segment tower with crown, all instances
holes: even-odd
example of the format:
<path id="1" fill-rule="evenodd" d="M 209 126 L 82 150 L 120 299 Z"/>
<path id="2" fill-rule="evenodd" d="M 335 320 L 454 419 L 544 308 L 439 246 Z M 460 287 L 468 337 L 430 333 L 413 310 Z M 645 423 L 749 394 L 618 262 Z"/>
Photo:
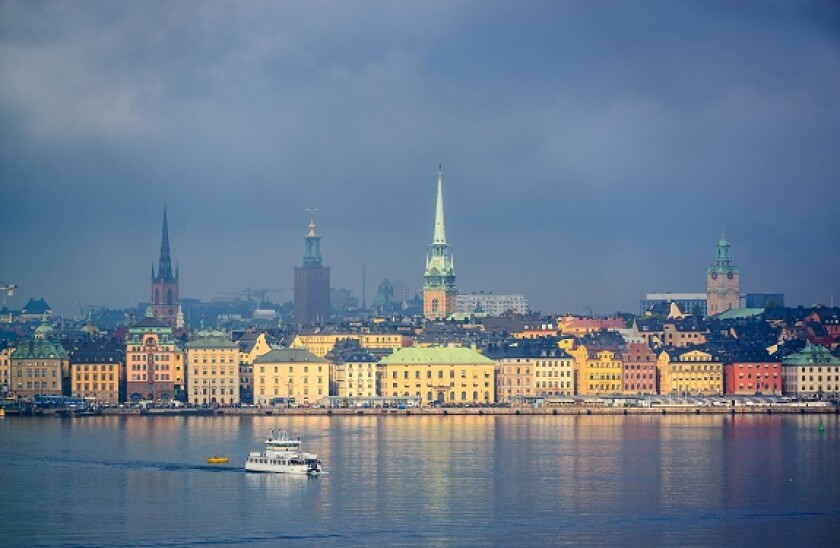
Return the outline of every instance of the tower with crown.
<path id="1" fill-rule="evenodd" d="M 310 219 L 308 234 L 304 237 L 304 253 L 302 266 L 295 267 L 294 278 L 294 314 L 295 322 L 299 325 L 309 325 L 325 323 L 330 319 L 330 268 L 323 266 L 320 250 L 320 236 L 316 235 L 314 219 Z"/>
<path id="2" fill-rule="evenodd" d="M 151 281 L 151 309 L 153 317 L 158 319 L 171 327 L 175 327 L 180 304 L 179 297 L 179 275 L 177 267 L 173 273 L 169 242 L 167 212 L 165 207 L 164 212 L 162 233 L 160 255 L 157 274 L 153 263 Z"/>
<path id="3" fill-rule="evenodd" d="M 728 310 L 740 308 L 740 279 L 738 267 L 732 264 L 730 253 L 730 245 L 723 233 L 717 245 L 716 262 L 707 269 L 707 312 L 709 316 L 720 314 Z"/>
<path id="4" fill-rule="evenodd" d="M 446 240 L 442 191 L 442 171 L 439 165 L 438 174 L 437 197 L 433 241 L 427 254 L 423 290 L 423 303 L 424 317 L 429 320 L 446 318 L 456 311 L 456 301 L 457 289 L 455 285 L 454 261 Z"/>

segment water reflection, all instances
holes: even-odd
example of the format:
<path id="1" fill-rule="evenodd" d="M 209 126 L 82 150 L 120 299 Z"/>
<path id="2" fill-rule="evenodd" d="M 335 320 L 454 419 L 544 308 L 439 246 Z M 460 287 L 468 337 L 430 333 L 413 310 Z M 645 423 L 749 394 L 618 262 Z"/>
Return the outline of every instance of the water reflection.
<path id="1" fill-rule="evenodd" d="M 0 484 L 9 495 L 0 499 L 0 515 L 7 517 L 3 543 L 22 544 L 37 538 L 48 544 L 149 544 L 170 543 L 295 544 L 560 544 L 704 544 L 762 540 L 769 543 L 819 541 L 840 520 L 838 420 L 836 416 L 484 416 L 377 416 L 139 417 L 99 417 L 71 420 L 16 419 L 0 421 Z M 242 473 L 247 452 L 260 449 L 270 428 L 300 433 L 306 450 L 318 453 L 328 474 L 317 478 Z M 231 464 L 215 468 L 205 463 L 210 454 L 228 455 Z"/>

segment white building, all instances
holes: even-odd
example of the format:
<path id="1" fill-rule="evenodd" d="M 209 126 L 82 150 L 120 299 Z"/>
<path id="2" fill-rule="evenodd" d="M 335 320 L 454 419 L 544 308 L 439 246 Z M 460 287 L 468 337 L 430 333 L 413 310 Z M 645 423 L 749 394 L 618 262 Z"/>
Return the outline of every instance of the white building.
<path id="1" fill-rule="evenodd" d="M 511 311 L 517 314 L 528 314 L 528 303 L 524 295 L 518 294 L 469 293 L 456 295 L 456 307 L 458 313 L 469 314 L 481 312 L 489 316 L 500 316 L 505 313 Z"/>

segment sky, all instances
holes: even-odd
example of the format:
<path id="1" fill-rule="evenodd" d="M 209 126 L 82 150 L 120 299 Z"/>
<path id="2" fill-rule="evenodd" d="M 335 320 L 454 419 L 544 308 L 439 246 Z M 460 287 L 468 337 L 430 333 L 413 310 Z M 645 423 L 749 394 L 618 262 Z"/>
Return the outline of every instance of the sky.
<path id="1" fill-rule="evenodd" d="M 413 292 L 421 288 L 426 250 L 432 239 L 437 165 L 442 162 L 447 236 L 453 250 L 458 290 L 525 294 L 534 309 L 549 313 L 636 311 L 645 292 L 702 292 L 722 229 L 741 272 L 741 292 L 784 292 L 789 305 L 840 302 L 840 5 L 830 2 L 787 1 L 511 2 L 474 1 L 18 2 L 0 0 L 0 281 L 21 286 L 8 305 L 22 306 L 29 297 L 44 298 L 61 314 L 77 314 L 81 306 L 128 307 L 149 299 L 149 276 L 158 256 L 163 209 L 168 208 L 172 257 L 181 269 L 181 296 L 208 299 L 256 288 L 269 289 L 272 301 L 291 300 L 293 267 L 301 261 L 310 208 L 314 210 L 324 260 L 332 269 L 332 285 L 360 294 L 364 264 L 369 301 L 382 278 L 406 281 Z"/>

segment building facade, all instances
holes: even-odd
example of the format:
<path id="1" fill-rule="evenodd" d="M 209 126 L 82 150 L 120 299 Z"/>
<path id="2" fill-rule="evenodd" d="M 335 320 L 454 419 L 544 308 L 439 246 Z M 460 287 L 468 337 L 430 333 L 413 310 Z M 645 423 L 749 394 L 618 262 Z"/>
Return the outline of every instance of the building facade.
<path id="1" fill-rule="evenodd" d="M 138 400 L 165 401 L 184 397 L 184 356 L 182 350 L 176 345 L 172 327 L 160 319 L 154 318 L 151 306 L 147 311 L 144 319 L 129 327 L 126 339 L 126 395 L 129 400 Z"/>
<path id="2" fill-rule="evenodd" d="M 179 294 L 179 277 L 177 269 L 173 272 L 170 250 L 167 213 L 165 208 L 164 213 L 160 253 L 157 274 L 153 264 L 151 280 L 151 308 L 153 317 L 165 323 L 174 329 L 177 325 L 180 305 Z"/>
<path id="3" fill-rule="evenodd" d="M 634 342 L 628 345 L 622 355 L 623 381 L 623 393 L 630 395 L 641 395 L 656 394 L 657 356 L 646 343 Z"/>
<path id="4" fill-rule="evenodd" d="M 279 348 L 271 351 L 257 358 L 254 362 L 253 387 L 255 404 L 267 405 L 280 398 L 302 405 L 315 404 L 329 396 L 329 388 L 330 362 L 303 349 Z"/>
<path id="5" fill-rule="evenodd" d="M 255 359 L 271 351 L 272 349 L 269 343 L 265 332 L 245 332 L 238 340 L 240 365 L 239 363 L 240 399 L 243 403 L 253 403 L 253 364 Z"/>
<path id="6" fill-rule="evenodd" d="M 717 246 L 716 263 L 707 269 L 707 314 L 711 316 L 717 315 L 732 309 L 737 309 L 740 305 L 740 276 L 739 269 L 732 263 L 730 255 L 730 244 L 722 234 Z"/>
<path id="7" fill-rule="evenodd" d="M 709 353 L 699 350 L 670 349 L 661 352 L 657 361 L 658 376 L 660 384 L 659 393 L 663 395 L 682 396 L 713 395 L 722 395 L 724 387 L 723 382 L 723 366 L 720 360 Z"/>
<path id="8" fill-rule="evenodd" d="M 738 395 L 781 395 L 783 388 L 781 364 L 778 360 L 772 359 L 763 348 L 759 350 L 737 352 L 725 360 L 724 367 L 724 393 Z"/>
<path id="9" fill-rule="evenodd" d="M 455 284 L 454 263 L 446 238 L 442 191 L 442 173 L 439 168 L 438 175 L 437 197 L 433 241 L 426 259 L 426 267 L 424 275 L 423 296 L 423 312 L 426 319 L 432 320 L 446 318 L 457 311 L 457 289 Z"/>
<path id="10" fill-rule="evenodd" d="M 229 336 L 221 332 L 202 333 L 195 339 L 186 344 L 187 393 L 187 401 L 195 405 L 229 405 L 240 401 L 240 365 L 239 346 L 230 340 Z"/>
<path id="11" fill-rule="evenodd" d="M 71 381 L 71 396 L 87 399 L 102 404 L 114 405 L 125 400 L 123 386 L 125 359 L 125 354 L 115 344 L 87 344 L 70 353 Z"/>
<path id="12" fill-rule="evenodd" d="M 409 336 L 397 333 L 359 333 L 337 332 L 317 332 L 313 333 L 298 333 L 290 344 L 290 348 L 305 348 L 317 356 L 323 357 L 330 353 L 339 341 L 348 340 L 357 340 L 361 347 L 370 350 L 387 350 L 394 351 L 411 345 L 411 340 Z"/>
<path id="13" fill-rule="evenodd" d="M 69 356 L 62 346 L 52 337 L 51 328 L 44 323 L 37 328 L 33 338 L 21 340 L 10 357 L 10 374 L 11 396 L 25 401 L 34 402 L 36 397 L 46 395 L 52 396 L 69 395 L 70 389 L 70 378 Z"/>
<path id="14" fill-rule="evenodd" d="M 802 398 L 813 399 L 835 399 L 840 397 L 840 359 L 835 357 L 823 346 L 806 343 L 805 349 L 790 355 L 783 359 L 782 364 L 783 391 L 785 395 Z"/>
<path id="15" fill-rule="evenodd" d="M 491 403 L 495 402 L 494 362 L 471 348 L 457 347 L 413 347 L 401 349 L 380 361 L 382 374 L 380 386 L 381 396 L 388 397 L 416 397 L 425 402 L 437 402 L 441 404 L 460 404 Z"/>
<path id="16" fill-rule="evenodd" d="M 516 294 L 468 293 L 470 294 L 456 294 L 456 308 L 458 313 L 466 314 L 481 313 L 491 316 L 500 316 L 506 313 L 512 313 L 524 315 L 529 312 L 528 303 L 524 295 Z"/>
<path id="17" fill-rule="evenodd" d="M 305 246 L 302 266 L 295 267 L 294 274 L 294 321 L 299 325 L 323 324 L 329 321 L 331 312 L 330 303 L 330 268 L 323 266 L 320 250 L 320 236 L 316 236 L 314 220 L 309 224 L 309 231 L 304 238 Z"/>
<path id="18" fill-rule="evenodd" d="M 523 342 L 488 348 L 484 355 L 496 362 L 496 395 L 498 403 L 509 403 L 523 398 L 574 394 L 574 377 L 573 358 L 560 348 Z"/>

